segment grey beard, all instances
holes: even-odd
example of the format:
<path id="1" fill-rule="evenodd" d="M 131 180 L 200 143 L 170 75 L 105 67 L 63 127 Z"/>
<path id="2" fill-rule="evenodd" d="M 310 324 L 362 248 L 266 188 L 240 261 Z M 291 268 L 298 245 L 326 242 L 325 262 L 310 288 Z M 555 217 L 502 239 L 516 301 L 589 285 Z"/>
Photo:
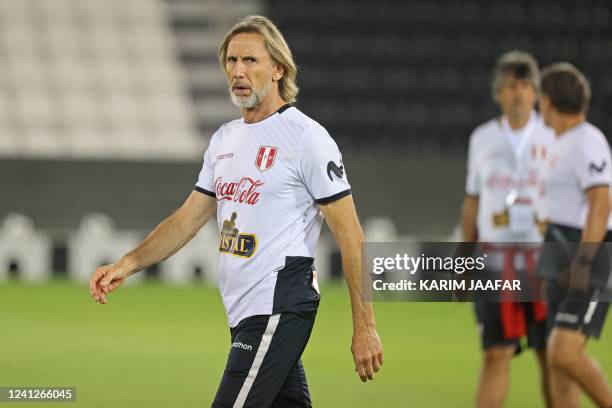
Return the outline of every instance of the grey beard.
<path id="1" fill-rule="evenodd" d="M 270 90 L 271 84 L 269 84 L 259 91 L 255 91 L 253 88 L 251 95 L 247 96 L 238 96 L 234 94 L 230 87 L 230 96 L 233 104 L 240 108 L 244 108 L 248 109 L 253 108 L 260 104 L 265 98 Z"/>

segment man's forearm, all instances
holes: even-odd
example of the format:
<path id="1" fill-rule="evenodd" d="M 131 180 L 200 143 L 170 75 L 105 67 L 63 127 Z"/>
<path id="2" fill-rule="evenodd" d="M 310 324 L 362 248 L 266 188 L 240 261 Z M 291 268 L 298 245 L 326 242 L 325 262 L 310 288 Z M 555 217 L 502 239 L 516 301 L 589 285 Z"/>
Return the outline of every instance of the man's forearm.
<path id="1" fill-rule="evenodd" d="M 354 331 L 375 327 L 375 321 L 371 301 L 365 301 L 363 291 L 369 289 L 369 286 L 363 288 L 364 281 L 362 278 L 362 257 L 363 235 L 358 233 L 353 239 L 348 240 L 344 240 L 345 244 L 341 247 L 342 265 L 349 292 L 351 303 Z"/>
<path id="2" fill-rule="evenodd" d="M 338 244 L 341 253 L 343 270 L 350 295 L 354 330 L 361 331 L 365 328 L 374 328 L 374 319 L 371 302 L 364 301 L 362 290 L 362 283 L 367 280 L 362 278 L 362 250 L 364 239 L 364 234 L 357 217 L 352 197 L 349 196 L 320 207 Z M 369 285 L 366 286 L 365 290 L 370 289 Z"/>
<path id="3" fill-rule="evenodd" d="M 479 201 L 478 197 L 466 196 L 464 199 L 464 201 L 461 213 L 461 220 L 462 234 L 463 242 L 475 242 L 478 240 L 477 221 L 478 209 Z"/>
<path id="4" fill-rule="evenodd" d="M 362 381 L 370 380 L 383 363 L 383 354 L 382 345 L 376 329 L 371 300 L 367 301 L 363 297 L 365 290 L 370 290 L 369 279 L 362 279 L 362 251 L 364 239 L 364 235 L 357 217 L 352 197 L 350 195 L 320 207 L 341 251 L 342 265 L 350 296 L 353 325 L 353 332 L 351 350 L 355 363 L 355 368 Z M 364 271 L 363 277 L 370 277 Z"/>
<path id="5" fill-rule="evenodd" d="M 590 281 L 590 272 L 591 266 L 607 230 L 607 220 L 608 208 L 601 208 L 598 206 L 594 206 L 589 209 L 586 224 L 581 236 L 581 241 L 578 247 L 573 260 L 573 264 L 571 268 L 572 272 L 572 281 L 580 283 L 584 286 Z"/>
<path id="6" fill-rule="evenodd" d="M 581 242 L 601 242 L 606 234 L 609 211 L 609 207 L 602 205 L 595 205 L 590 207 L 587 216 L 586 224 L 581 236 Z"/>
<path id="7" fill-rule="evenodd" d="M 601 242 L 604 238 L 606 234 L 608 226 L 608 219 L 610 215 L 609 198 L 609 188 L 606 186 L 598 186 L 586 191 L 586 195 L 588 203 L 588 210 L 586 222 L 581 235 L 581 242 Z"/>
<path id="8" fill-rule="evenodd" d="M 591 269 L 595 257 L 607 230 L 607 224 L 609 213 L 608 201 L 600 198 L 591 199 L 584 229 L 583 229 L 580 242 L 570 267 L 570 288 L 577 289 L 583 291 L 587 289 L 591 278 Z"/>
<path id="9" fill-rule="evenodd" d="M 584 262 L 589 261 L 593 259 L 599 247 L 598 243 L 600 243 L 604 238 L 607 231 L 607 227 L 609 214 L 609 210 L 608 201 L 601 199 L 591 201 L 589 208 L 585 225 L 581 235 L 581 244 L 577 250 L 575 258 Z"/>
<path id="10" fill-rule="evenodd" d="M 475 222 L 467 221 L 463 221 L 462 224 L 462 238 L 463 242 L 476 242 L 478 239 L 477 228 L 476 230 Z"/>
<path id="11" fill-rule="evenodd" d="M 145 239 L 139 246 L 122 257 L 118 263 L 128 269 L 130 275 L 166 259 L 171 256 L 183 247 L 196 234 L 199 229 L 186 224 L 178 211 L 157 226 Z"/>

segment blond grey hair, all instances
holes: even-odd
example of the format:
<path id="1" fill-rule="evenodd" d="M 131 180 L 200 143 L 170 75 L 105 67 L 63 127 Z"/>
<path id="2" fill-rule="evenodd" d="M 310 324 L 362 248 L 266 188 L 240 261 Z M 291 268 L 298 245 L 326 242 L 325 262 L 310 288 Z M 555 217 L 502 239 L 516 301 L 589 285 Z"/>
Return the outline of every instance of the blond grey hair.
<path id="1" fill-rule="evenodd" d="M 509 75 L 515 78 L 529 81 L 537 92 L 539 89 L 539 72 L 538 63 L 532 55 L 526 52 L 517 50 L 513 50 L 502 54 L 497 60 L 494 68 L 492 72 L 491 89 L 492 98 L 495 100 L 497 94 L 503 85 L 505 78 Z"/>
<path id="2" fill-rule="evenodd" d="M 271 57 L 275 63 L 280 65 L 284 68 L 284 72 L 279 82 L 279 92 L 281 97 L 285 102 L 290 103 L 295 102 L 299 89 L 296 82 L 297 72 L 297 68 L 291 51 L 283 35 L 273 22 L 264 16 L 252 15 L 241 19 L 229 30 L 220 46 L 218 56 L 222 68 L 225 72 L 226 66 L 227 50 L 229 43 L 234 36 L 241 33 L 255 33 L 261 36 Z"/>

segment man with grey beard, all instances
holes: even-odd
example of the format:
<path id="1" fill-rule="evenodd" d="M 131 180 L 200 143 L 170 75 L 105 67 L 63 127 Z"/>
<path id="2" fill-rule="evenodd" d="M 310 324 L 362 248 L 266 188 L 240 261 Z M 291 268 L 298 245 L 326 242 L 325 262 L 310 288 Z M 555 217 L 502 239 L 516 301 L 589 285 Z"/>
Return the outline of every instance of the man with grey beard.
<path id="1" fill-rule="evenodd" d="M 352 352 L 357 373 L 362 381 L 372 380 L 383 362 L 382 346 L 376 330 L 371 303 L 364 301 L 361 292 L 361 252 L 363 237 L 339 148 L 323 127 L 291 105 L 297 96 L 296 67 L 290 50 L 278 28 L 264 16 L 250 16 L 239 21 L 227 34 L 220 48 L 219 59 L 228 80 L 231 99 L 242 110 L 242 117 L 221 126 L 211 139 L 194 191 L 180 209 L 159 225 L 142 244 L 114 264 L 98 268 L 90 281 L 91 294 L 97 302 L 105 305 L 109 293 L 118 288 L 128 276 L 171 256 L 187 243 L 216 212 L 220 238 L 218 251 L 219 285 L 227 315 L 231 335 L 230 350 L 226 367 L 212 407 L 311 407 L 311 401 L 301 357 L 312 331 L 320 297 L 314 263 L 315 247 L 325 218 L 339 245 L 351 301 L 353 327 Z"/>
<path id="2" fill-rule="evenodd" d="M 231 100 L 237 107 L 245 109 L 253 109 L 261 103 L 265 99 L 269 92 L 271 87 L 271 83 L 264 85 L 262 89 L 255 89 L 238 81 L 230 85 L 229 91 Z M 244 93 L 250 91 L 249 95 L 244 96 Z"/>

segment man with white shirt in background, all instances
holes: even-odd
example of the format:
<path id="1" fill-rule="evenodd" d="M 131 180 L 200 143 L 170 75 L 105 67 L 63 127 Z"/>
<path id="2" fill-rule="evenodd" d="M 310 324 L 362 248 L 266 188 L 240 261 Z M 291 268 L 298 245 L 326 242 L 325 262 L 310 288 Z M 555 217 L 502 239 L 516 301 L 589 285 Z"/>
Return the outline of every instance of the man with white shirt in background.
<path id="1" fill-rule="evenodd" d="M 612 408 L 612 391 L 601 369 L 585 354 L 586 344 L 590 338 L 598 338 L 601 334 L 609 307 L 609 298 L 601 301 L 599 297 L 609 279 L 609 257 L 602 242 L 612 242 L 612 223 L 609 216 L 609 193 L 612 180 L 612 163 L 609 143 L 600 130 L 585 120 L 591 96 L 589 84 L 581 72 L 569 63 L 558 63 L 548 67 L 542 72 L 541 91 L 539 106 L 545 123 L 554 129 L 556 141 L 543 174 L 544 206 L 549 223 L 545 239 L 554 248 L 546 247 L 540 263 L 540 273 L 547 281 L 547 293 L 549 309 L 549 335 L 547 351 L 550 368 L 550 384 L 555 408 L 580 407 L 580 390 L 584 391 L 599 407 Z M 562 255 L 551 257 L 546 255 L 557 252 Z"/>
<path id="2" fill-rule="evenodd" d="M 504 262 L 514 264 L 514 256 L 521 254 L 535 268 L 534 252 L 508 243 L 536 243 L 542 241 L 542 233 L 538 221 L 540 215 L 540 193 L 539 176 L 554 137 L 534 109 L 538 94 L 539 74 L 537 62 L 530 54 L 520 51 L 511 51 L 499 56 L 493 71 L 492 97 L 500 107 L 502 115 L 483 124 L 474 131 L 470 139 L 466 185 L 461 221 L 464 242 L 480 242 L 489 246 L 504 258 Z M 550 407 L 545 347 L 546 307 L 541 303 L 489 302 L 477 299 L 475 305 L 483 351 L 483 363 L 476 398 L 476 407 L 502 407 L 509 388 L 510 364 L 513 356 L 521 351 L 521 340 L 527 337 L 527 345 L 535 349 L 541 373 L 542 390 L 546 404 Z M 508 272 L 500 265 L 488 265 L 488 272 L 503 274 Z"/>

